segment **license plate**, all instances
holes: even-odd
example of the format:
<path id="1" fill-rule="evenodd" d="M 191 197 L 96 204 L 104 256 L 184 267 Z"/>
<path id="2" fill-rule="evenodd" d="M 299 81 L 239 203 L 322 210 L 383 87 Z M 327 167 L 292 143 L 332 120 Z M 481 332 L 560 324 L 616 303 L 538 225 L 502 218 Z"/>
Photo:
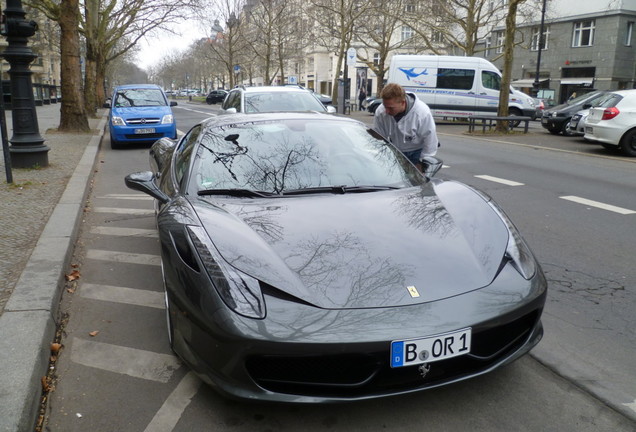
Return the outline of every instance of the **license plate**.
<path id="1" fill-rule="evenodd" d="M 148 134 L 155 133 L 155 128 L 144 128 L 140 129 L 135 129 L 135 134 Z"/>
<path id="2" fill-rule="evenodd" d="M 393 341 L 391 344 L 391 367 L 393 368 L 416 365 L 424 363 L 429 363 L 454 357 L 470 353 L 471 343 L 471 327 L 453 332 L 424 338 L 399 341 Z"/>

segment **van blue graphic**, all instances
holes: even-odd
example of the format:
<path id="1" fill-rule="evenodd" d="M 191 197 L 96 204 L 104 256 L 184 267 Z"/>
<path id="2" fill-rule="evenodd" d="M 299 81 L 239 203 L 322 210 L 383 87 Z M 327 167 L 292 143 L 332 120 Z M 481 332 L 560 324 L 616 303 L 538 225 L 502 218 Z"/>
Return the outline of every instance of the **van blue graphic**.
<path id="1" fill-rule="evenodd" d="M 416 68 L 405 69 L 407 68 L 399 68 L 400 71 L 404 73 L 410 82 L 411 78 L 415 78 L 422 75 L 428 75 L 428 70 L 426 69 L 419 73 L 415 73 L 414 70 Z"/>

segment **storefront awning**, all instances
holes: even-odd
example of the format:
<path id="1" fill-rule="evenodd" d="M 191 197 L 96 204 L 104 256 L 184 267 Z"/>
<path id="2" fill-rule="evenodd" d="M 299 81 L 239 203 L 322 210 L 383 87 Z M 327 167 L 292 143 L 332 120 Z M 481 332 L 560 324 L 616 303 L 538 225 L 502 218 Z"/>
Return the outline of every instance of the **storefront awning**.
<path id="1" fill-rule="evenodd" d="M 521 80 L 516 80 L 512 81 L 511 85 L 518 87 L 533 87 L 535 80 L 533 79 L 519 79 Z M 539 82 L 543 82 L 548 81 L 548 79 L 540 79 Z"/>
<path id="2" fill-rule="evenodd" d="M 564 85 L 591 85 L 594 79 L 595 78 L 562 78 L 561 80 L 561 84 Z"/>

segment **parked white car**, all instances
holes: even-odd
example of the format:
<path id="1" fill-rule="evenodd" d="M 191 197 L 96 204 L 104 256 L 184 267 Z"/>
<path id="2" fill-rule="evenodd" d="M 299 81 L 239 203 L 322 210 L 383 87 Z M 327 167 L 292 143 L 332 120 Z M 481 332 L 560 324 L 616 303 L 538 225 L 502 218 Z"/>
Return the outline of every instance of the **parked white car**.
<path id="1" fill-rule="evenodd" d="M 636 157 L 636 89 L 611 92 L 607 98 L 591 109 L 586 121 L 584 138 L 598 142 L 604 147 L 608 149 L 620 149 L 622 153 L 628 156 Z"/>

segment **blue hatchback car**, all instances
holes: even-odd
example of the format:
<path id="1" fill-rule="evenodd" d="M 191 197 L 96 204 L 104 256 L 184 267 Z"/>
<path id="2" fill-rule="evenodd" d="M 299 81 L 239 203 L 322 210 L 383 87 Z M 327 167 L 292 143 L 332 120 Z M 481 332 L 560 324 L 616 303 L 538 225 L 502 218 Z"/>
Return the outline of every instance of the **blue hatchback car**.
<path id="1" fill-rule="evenodd" d="M 115 87 L 112 99 L 103 106 L 110 108 L 109 125 L 112 149 L 120 148 L 125 143 L 137 143 L 152 142 L 164 137 L 176 139 L 177 135 L 176 124 L 171 107 L 178 104 L 174 101 L 169 101 L 160 86 L 149 84 L 133 84 Z"/>

